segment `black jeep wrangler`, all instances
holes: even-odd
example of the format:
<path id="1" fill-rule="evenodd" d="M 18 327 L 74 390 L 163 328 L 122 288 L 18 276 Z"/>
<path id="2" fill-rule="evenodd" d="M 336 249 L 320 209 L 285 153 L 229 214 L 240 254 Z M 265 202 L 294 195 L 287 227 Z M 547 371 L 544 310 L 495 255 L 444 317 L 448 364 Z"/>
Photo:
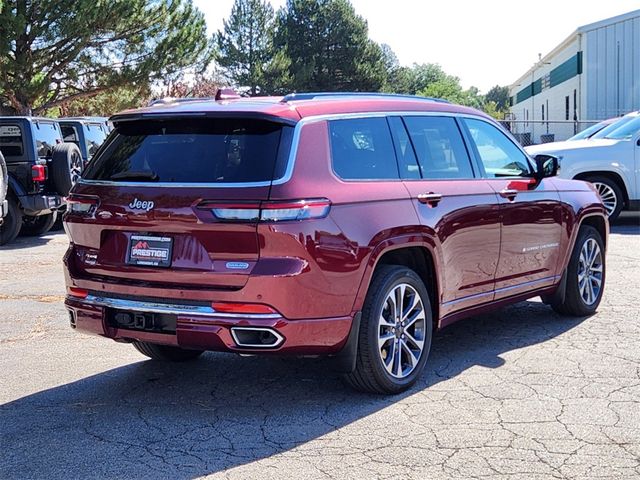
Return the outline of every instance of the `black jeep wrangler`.
<path id="1" fill-rule="evenodd" d="M 66 117 L 57 119 L 62 131 L 64 142 L 70 142 L 76 144 L 80 149 L 85 166 L 109 134 L 108 118 L 104 117 Z"/>
<path id="2" fill-rule="evenodd" d="M 80 151 L 75 144 L 63 142 L 60 126 L 56 121 L 48 118 L 24 117 L 0 117 L 0 151 L 5 158 L 8 172 L 7 213 L 0 228 L 0 246 L 9 243 L 20 233 L 27 235 L 39 235 L 47 232 L 56 221 L 57 211 L 64 204 L 64 200 L 70 189 L 80 176 L 83 168 L 83 163 Z"/>

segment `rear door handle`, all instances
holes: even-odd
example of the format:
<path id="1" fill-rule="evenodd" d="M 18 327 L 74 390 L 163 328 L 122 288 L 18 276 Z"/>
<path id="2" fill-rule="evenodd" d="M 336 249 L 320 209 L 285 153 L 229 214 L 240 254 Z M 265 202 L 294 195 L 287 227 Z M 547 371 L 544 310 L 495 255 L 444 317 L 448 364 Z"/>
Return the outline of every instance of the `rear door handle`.
<path id="1" fill-rule="evenodd" d="M 501 197 L 506 198 L 510 200 L 513 200 L 518 194 L 518 190 L 512 189 L 508 189 L 508 188 L 500 191 L 499 193 Z"/>
<path id="2" fill-rule="evenodd" d="M 442 198 L 442 194 L 434 193 L 425 193 L 417 195 L 417 198 L 420 203 L 426 204 L 432 206 L 436 206 L 440 202 Z"/>

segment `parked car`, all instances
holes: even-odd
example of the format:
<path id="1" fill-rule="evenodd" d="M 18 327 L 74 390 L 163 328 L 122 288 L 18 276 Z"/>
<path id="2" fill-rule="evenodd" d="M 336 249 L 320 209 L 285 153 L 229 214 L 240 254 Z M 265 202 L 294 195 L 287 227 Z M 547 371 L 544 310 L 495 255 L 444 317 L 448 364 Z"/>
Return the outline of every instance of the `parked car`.
<path id="1" fill-rule="evenodd" d="M 608 126 L 620 120 L 621 117 L 614 117 L 600 122 L 590 126 L 586 128 L 580 132 L 565 141 L 573 141 L 586 139 L 590 138 Z"/>
<path id="2" fill-rule="evenodd" d="M 634 112 L 623 117 L 619 121 L 608 126 L 587 140 L 554 143 L 525 147 L 530 155 L 545 154 L 558 156 L 561 165 L 560 176 L 564 178 L 585 180 L 595 185 L 605 205 L 610 221 L 614 221 L 622 210 L 640 210 L 640 112 Z"/>
<path id="3" fill-rule="evenodd" d="M 70 324 L 78 330 L 133 344 L 141 353 L 156 360 L 183 361 L 197 358 L 205 349 L 250 354 L 329 355 L 355 389 L 392 394 L 409 388 L 419 377 L 427 362 L 433 330 L 478 313 L 539 295 L 559 313 L 584 316 L 595 312 L 603 294 L 608 226 L 604 207 L 593 187 L 585 182 L 556 179 L 557 159 L 545 155 L 532 160 L 497 122 L 477 110 L 426 98 L 373 94 L 294 94 L 279 98 L 171 102 L 112 116 L 116 128 L 107 145 L 95 156 L 71 192 L 64 224 L 72 242 L 64 258 Z"/>
<path id="4" fill-rule="evenodd" d="M 5 216 L 8 210 L 8 203 L 6 200 L 6 195 L 8 187 L 8 175 L 7 170 L 6 163 L 3 156 L 0 151 L 0 225 L 2 225 Z"/>
<path id="5" fill-rule="evenodd" d="M 82 159 L 77 146 L 69 143 L 63 143 L 60 128 L 56 121 L 48 118 L 24 117 L 0 117 L 0 151 L 5 157 L 8 173 L 7 214 L 0 229 L 0 246 L 9 243 L 21 232 L 26 235 L 39 235 L 47 232 L 56 220 L 57 210 L 62 204 L 71 187 L 80 175 L 82 168 Z"/>
<path id="6" fill-rule="evenodd" d="M 83 161 L 85 166 L 106 138 L 109 132 L 108 119 L 104 117 L 67 117 L 58 119 L 61 128 L 64 141 L 73 143 L 77 145 L 81 152 Z"/>

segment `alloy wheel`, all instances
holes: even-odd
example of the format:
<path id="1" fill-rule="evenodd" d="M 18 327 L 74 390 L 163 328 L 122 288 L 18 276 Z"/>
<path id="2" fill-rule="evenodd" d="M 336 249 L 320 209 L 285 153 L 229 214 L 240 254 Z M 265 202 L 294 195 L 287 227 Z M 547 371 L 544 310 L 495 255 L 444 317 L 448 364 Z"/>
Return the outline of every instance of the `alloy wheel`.
<path id="1" fill-rule="evenodd" d="M 609 216 L 615 211 L 618 204 L 618 200 L 615 192 L 608 184 L 601 182 L 595 182 L 592 184 L 596 187 L 597 191 L 601 198 L 608 215 Z"/>
<path id="2" fill-rule="evenodd" d="M 379 319 L 378 340 L 378 349 L 380 357 L 387 372 L 393 377 L 402 379 L 410 375 L 418 364 L 425 348 L 426 314 L 423 302 L 417 291 L 410 285 L 405 282 L 394 287 L 389 293 L 385 299 L 382 311 Z"/>
<path id="3" fill-rule="evenodd" d="M 578 266 L 578 288 L 582 299 L 586 305 L 591 306 L 598 300 L 602 286 L 603 276 L 603 266 L 601 249 L 596 240 L 592 238 L 588 238 L 583 245 L 581 249 Z"/>

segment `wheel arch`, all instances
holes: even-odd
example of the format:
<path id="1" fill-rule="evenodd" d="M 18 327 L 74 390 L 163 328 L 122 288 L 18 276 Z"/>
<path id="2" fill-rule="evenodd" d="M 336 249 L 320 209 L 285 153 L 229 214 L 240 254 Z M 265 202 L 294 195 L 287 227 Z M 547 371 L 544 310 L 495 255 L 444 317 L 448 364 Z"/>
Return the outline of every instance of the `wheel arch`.
<path id="1" fill-rule="evenodd" d="M 623 193 L 624 207 L 628 207 L 629 203 L 629 195 L 626 183 L 623 177 L 617 172 L 610 170 L 598 170 L 594 171 L 587 171 L 579 173 L 574 175 L 573 179 L 578 180 L 585 180 L 590 177 L 595 176 L 601 176 L 609 179 L 615 182 L 619 187 Z"/>
<path id="2" fill-rule="evenodd" d="M 438 259 L 435 248 L 435 244 L 425 239 L 418 241 L 415 236 L 408 236 L 388 240 L 374 249 L 370 256 L 365 273 L 359 287 L 354 306 L 355 311 L 361 310 L 375 270 L 381 265 L 398 265 L 405 266 L 415 271 L 423 281 L 428 292 L 431 305 L 434 327 L 437 328 L 439 324 L 439 303 L 441 281 L 438 274 Z"/>

